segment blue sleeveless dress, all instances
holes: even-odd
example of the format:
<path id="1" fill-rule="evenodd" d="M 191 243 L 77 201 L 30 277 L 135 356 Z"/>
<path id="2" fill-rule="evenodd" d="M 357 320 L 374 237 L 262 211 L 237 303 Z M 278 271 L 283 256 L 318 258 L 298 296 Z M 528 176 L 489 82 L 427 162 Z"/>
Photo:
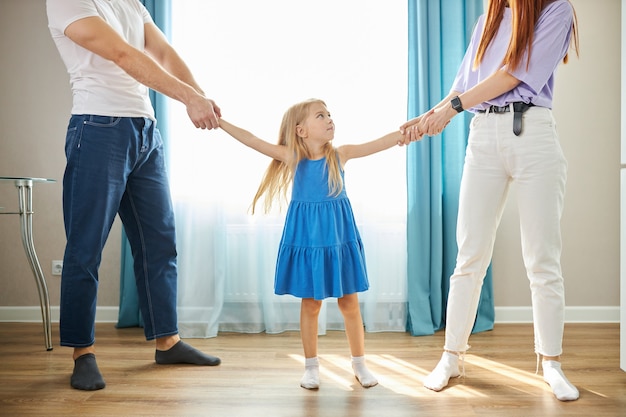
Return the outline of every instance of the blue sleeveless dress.
<path id="1" fill-rule="evenodd" d="M 294 176 L 291 196 L 279 249 L 275 275 L 275 294 L 281 295 L 288 294 L 301 298 L 313 298 L 319 300 L 365 291 L 369 288 L 363 245 L 356 224 L 351 205 L 344 188 L 339 196 L 329 196 L 328 179 L 328 171 L 326 167 L 326 157 L 319 160 L 303 160 L 299 162 Z"/>

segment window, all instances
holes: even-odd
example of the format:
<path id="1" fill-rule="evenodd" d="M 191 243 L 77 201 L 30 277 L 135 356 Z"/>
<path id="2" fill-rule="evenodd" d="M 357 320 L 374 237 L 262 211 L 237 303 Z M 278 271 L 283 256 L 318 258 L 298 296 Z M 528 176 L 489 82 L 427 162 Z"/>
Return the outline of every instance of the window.
<path id="1" fill-rule="evenodd" d="M 224 118 L 268 141 L 275 143 L 283 113 L 294 103 L 313 97 L 324 99 L 336 124 L 335 146 L 372 140 L 398 128 L 406 119 L 407 52 L 406 3 L 393 1 L 322 0 L 318 1 L 273 0 L 262 2 L 251 0 L 216 1 L 185 0 L 172 2 L 172 43 L 188 64 L 207 95 L 220 106 Z M 214 247 L 209 255 L 180 259 L 181 281 L 179 292 L 198 292 L 198 285 L 187 284 L 187 276 L 225 275 L 225 302 L 257 299 L 256 292 L 273 283 L 273 266 L 283 218 L 280 212 L 264 215 L 260 206 L 254 216 L 249 215 L 248 208 L 269 162 L 268 158 L 242 145 L 222 132 L 196 130 L 189 121 L 184 107 L 174 102 L 170 105 L 169 132 L 170 171 L 173 197 L 177 212 L 180 253 L 189 253 L 181 247 Z M 364 158 L 350 161 L 346 167 L 346 189 L 351 200 L 364 242 L 370 275 L 372 298 L 402 303 L 406 301 L 406 184 L 404 148 L 395 148 Z M 264 276 L 265 284 L 248 282 L 252 270 Z M 227 241 L 218 250 L 217 236 L 223 236 Z M 204 263 L 221 263 L 224 255 L 223 265 L 208 268 Z M 257 256 L 266 259 L 249 269 Z M 245 238 L 246 230 L 257 237 Z"/>

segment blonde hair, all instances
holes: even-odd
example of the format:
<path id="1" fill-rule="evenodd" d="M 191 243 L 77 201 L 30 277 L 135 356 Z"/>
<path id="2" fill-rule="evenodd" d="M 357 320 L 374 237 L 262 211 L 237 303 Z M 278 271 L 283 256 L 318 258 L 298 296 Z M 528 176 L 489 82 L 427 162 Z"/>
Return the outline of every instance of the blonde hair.
<path id="1" fill-rule="evenodd" d="M 501 65 L 508 65 L 509 70 L 514 70 L 520 65 L 525 53 L 529 52 L 526 64 L 527 70 L 530 60 L 531 50 L 536 24 L 544 8 L 555 0 L 489 0 L 485 24 L 473 66 L 475 70 L 481 62 L 491 42 L 497 33 L 504 14 L 505 8 L 509 6 L 512 13 L 512 32 L 508 48 Z M 578 28 L 577 16 L 570 2 L 574 15 L 570 42 L 578 57 L 579 51 Z M 564 64 L 568 62 L 567 52 L 563 59 Z"/>
<path id="2" fill-rule="evenodd" d="M 264 212 L 269 212 L 275 200 L 287 201 L 287 192 L 291 186 L 297 165 L 301 160 L 310 158 L 311 154 L 303 138 L 297 135 L 297 127 L 305 122 L 310 113 L 311 105 L 318 103 L 326 107 L 325 102 L 319 99 L 309 99 L 291 106 L 285 113 L 281 123 L 277 144 L 287 147 L 292 158 L 287 162 L 274 159 L 270 162 L 251 204 L 251 211 L 254 215 L 256 204 L 264 196 Z M 329 175 L 328 176 L 329 195 L 339 195 L 343 189 L 343 182 L 335 149 L 329 141 L 323 149 Z"/>

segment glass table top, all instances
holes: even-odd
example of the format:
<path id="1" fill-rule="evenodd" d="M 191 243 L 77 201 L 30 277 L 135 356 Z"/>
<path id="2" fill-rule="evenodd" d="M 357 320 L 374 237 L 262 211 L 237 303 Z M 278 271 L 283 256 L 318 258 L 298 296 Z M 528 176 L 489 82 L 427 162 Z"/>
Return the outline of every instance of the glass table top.
<path id="1" fill-rule="evenodd" d="M 25 181 L 42 182 L 51 182 L 53 183 L 57 181 L 53 179 L 42 178 L 28 177 L 16 177 L 0 176 L 0 181 L 17 181 L 21 180 Z"/>

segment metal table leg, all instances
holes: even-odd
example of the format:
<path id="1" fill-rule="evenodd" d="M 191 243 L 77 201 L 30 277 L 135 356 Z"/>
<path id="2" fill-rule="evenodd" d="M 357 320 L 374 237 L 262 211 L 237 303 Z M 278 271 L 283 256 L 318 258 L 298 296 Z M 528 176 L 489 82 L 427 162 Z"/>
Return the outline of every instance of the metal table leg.
<path id="1" fill-rule="evenodd" d="M 49 297 L 46 281 L 35 251 L 32 228 L 32 217 L 33 213 L 32 194 L 33 181 L 28 179 L 18 179 L 14 181 L 18 190 L 19 204 L 19 212 L 21 228 L 21 233 L 23 245 L 37 284 L 44 328 L 45 344 L 48 351 L 52 350 L 51 331 L 51 319 Z"/>

